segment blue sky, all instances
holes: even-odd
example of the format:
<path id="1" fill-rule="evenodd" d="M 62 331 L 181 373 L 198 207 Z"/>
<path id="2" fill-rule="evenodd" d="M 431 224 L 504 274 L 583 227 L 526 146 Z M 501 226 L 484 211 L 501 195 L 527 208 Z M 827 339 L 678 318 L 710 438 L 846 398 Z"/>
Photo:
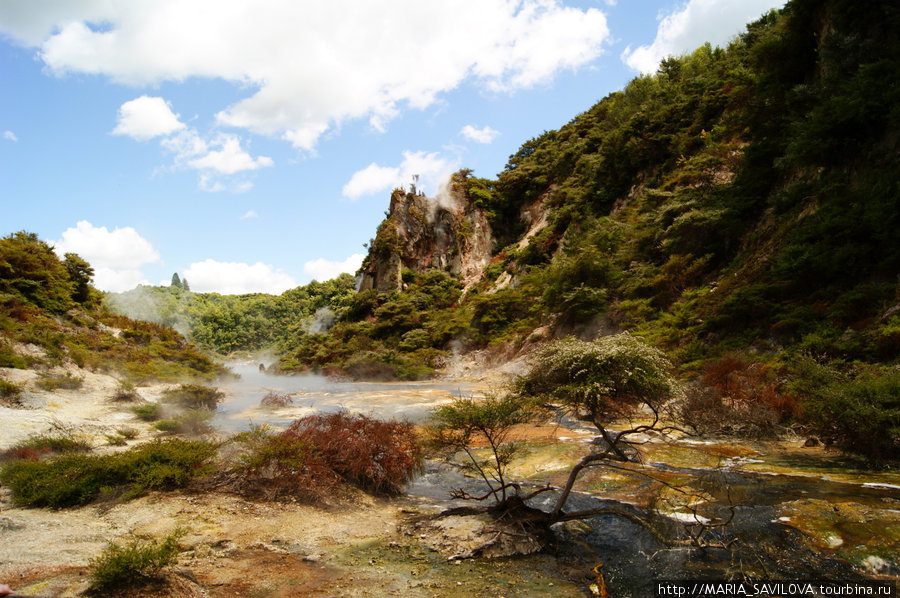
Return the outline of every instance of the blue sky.
<path id="1" fill-rule="evenodd" d="M 434 195 L 446 174 L 463 167 L 492 179 L 524 140 L 562 125 L 641 72 L 652 72 L 661 57 L 688 52 L 706 41 L 723 46 L 745 23 L 784 3 L 776 0 L 334 0 L 328 2 L 221 0 L 2 0 L 0 12 L 0 235 L 25 229 L 92 262 L 98 288 L 119 291 L 168 281 L 174 271 L 187 278 L 194 291 L 279 293 L 294 286 L 355 270 L 388 205 L 391 189 L 419 174 L 426 193 Z"/>

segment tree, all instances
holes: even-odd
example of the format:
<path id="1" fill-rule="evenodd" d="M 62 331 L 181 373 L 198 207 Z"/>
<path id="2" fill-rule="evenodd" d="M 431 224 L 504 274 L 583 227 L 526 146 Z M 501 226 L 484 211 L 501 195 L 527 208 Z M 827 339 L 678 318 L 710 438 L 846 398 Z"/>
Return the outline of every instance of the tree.
<path id="1" fill-rule="evenodd" d="M 576 415 L 585 416 L 597 429 L 603 441 L 599 449 L 585 456 L 573 467 L 550 515 L 552 521 L 579 518 L 590 513 L 563 513 L 565 504 L 580 473 L 591 464 L 614 461 L 628 462 L 635 449 L 629 437 L 652 430 L 665 431 L 672 428 L 660 424 L 661 410 L 664 404 L 679 394 L 678 385 L 669 373 L 672 366 L 663 353 L 626 332 L 589 342 L 570 338 L 555 342 L 541 352 L 531 370 L 519 380 L 516 390 L 518 396 L 557 404 Z M 612 421 L 629 420 L 629 426 L 616 433 L 609 428 Z M 649 423 L 634 424 L 631 419 L 638 413 L 651 416 Z"/>
<path id="2" fill-rule="evenodd" d="M 502 396 L 488 395 L 482 399 L 459 398 L 436 409 L 433 414 L 434 424 L 428 429 L 429 439 L 433 446 L 451 453 L 464 452 L 468 459 L 468 468 L 482 478 L 488 488 L 488 493 L 482 499 L 493 497 L 498 505 L 507 499 L 507 490 L 514 488 L 518 493 L 518 487 L 508 482 L 505 474 L 507 466 L 516 454 L 516 444 L 509 441 L 509 435 L 515 425 L 524 423 L 530 419 L 531 411 L 522 401 L 511 395 Z M 473 444 L 480 441 L 486 442 L 489 448 L 489 455 L 483 459 L 472 448 Z M 455 498 L 475 498 L 461 490 L 453 492 Z"/>
<path id="3" fill-rule="evenodd" d="M 564 510 L 578 476 L 587 467 L 603 464 L 635 475 L 649 475 L 616 464 L 632 460 L 636 449 L 629 437 L 649 431 L 665 432 L 667 428 L 659 422 L 663 404 L 679 394 L 679 387 L 669 373 L 672 366 L 661 352 L 625 332 L 590 342 L 568 339 L 552 343 L 539 353 L 529 372 L 518 381 L 513 392 L 501 398 L 489 396 L 482 400 L 458 399 L 433 411 L 435 423 L 430 429 L 430 439 L 435 446 L 466 454 L 470 466 L 489 488 L 484 496 L 474 496 L 461 490 L 452 491 L 453 497 L 479 500 L 494 499 L 495 505 L 486 509 L 500 523 L 517 527 L 510 534 L 527 534 L 544 543 L 553 523 L 605 514 L 616 514 L 655 531 L 646 516 L 633 506 L 608 504 L 595 508 L 568 512 Z M 593 423 L 602 439 L 597 448 L 579 460 L 570 471 L 565 484 L 561 489 L 545 486 L 522 497 L 519 485 L 508 478 L 506 468 L 515 454 L 515 445 L 508 442 L 512 427 L 528 420 L 536 402 L 552 403 L 573 414 L 584 417 Z M 559 490 L 551 510 L 545 511 L 528 506 L 524 502 L 540 493 Z M 480 441 L 487 443 L 488 457 L 481 457 L 473 447 Z M 617 432 L 610 429 L 610 423 L 629 421 L 625 429 Z M 630 423 L 638 413 L 644 418 L 644 423 Z M 458 509 L 446 512 L 457 515 Z"/>
<path id="4" fill-rule="evenodd" d="M 94 270 L 90 264 L 75 253 L 66 253 L 64 259 L 63 263 L 74 286 L 72 297 L 77 303 L 84 304 L 90 300 L 91 296 L 91 283 L 94 272 Z"/>
<path id="5" fill-rule="evenodd" d="M 185 291 L 190 291 L 190 288 L 188 282 L 186 278 L 182 278 L 181 284 L 181 288 Z"/>
<path id="6" fill-rule="evenodd" d="M 72 307 L 73 286 L 68 272 L 49 244 L 40 240 L 36 234 L 20 231 L 0 239 L 0 300 L 6 302 L 9 298 L 22 303 L 34 305 L 55 313 L 62 313 Z"/>
<path id="7" fill-rule="evenodd" d="M 170 286 L 173 287 L 178 288 L 182 288 L 182 283 L 179 276 L 177 272 L 173 273 Z"/>

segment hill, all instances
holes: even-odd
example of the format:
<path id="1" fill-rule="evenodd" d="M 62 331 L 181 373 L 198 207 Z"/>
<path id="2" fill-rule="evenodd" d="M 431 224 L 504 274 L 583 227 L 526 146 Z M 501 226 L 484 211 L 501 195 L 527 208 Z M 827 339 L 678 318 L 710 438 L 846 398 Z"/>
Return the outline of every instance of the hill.
<path id="1" fill-rule="evenodd" d="M 800 422 L 813 426 L 824 439 L 850 447 L 872 421 L 888 440 L 866 450 L 884 456 L 900 447 L 900 375 L 897 368 L 900 339 L 898 128 L 900 124 L 900 42 L 897 37 L 900 14 L 890 3 L 796 0 L 756 21 L 726 49 L 705 46 L 686 56 L 665 59 L 655 75 L 639 77 L 560 128 L 525 142 L 495 179 L 478 178 L 465 170 L 455 174 L 446 193 L 430 200 L 412 190 L 396 190 L 362 269 L 363 290 L 352 299 L 327 334 L 303 334 L 278 363 L 283 370 L 324 369 L 361 377 L 416 378 L 440 366 L 450 352 L 487 347 L 511 355 L 542 339 L 572 335 L 588 338 L 626 329 L 665 350 L 687 378 L 695 380 L 694 411 L 707 413 L 745 402 L 742 413 L 765 414 L 752 428 Z"/>

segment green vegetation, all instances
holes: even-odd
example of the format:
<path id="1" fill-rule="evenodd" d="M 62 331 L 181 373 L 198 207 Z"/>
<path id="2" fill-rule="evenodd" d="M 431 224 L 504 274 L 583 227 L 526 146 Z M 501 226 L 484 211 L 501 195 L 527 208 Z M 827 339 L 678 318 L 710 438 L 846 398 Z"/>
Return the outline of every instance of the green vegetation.
<path id="1" fill-rule="evenodd" d="M 146 403 L 148 404 L 143 404 L 132 407 L 132 411 L 138 419 L 149 422 L 158 420 L 162 414 L 162 408 L 160 404 L 156 403 Z"/>
<path id="2" fill-rule="evenodd" d="M 429 445 L 450 457 L 459 452 L 466 454 L 465 467 L 483 480 L 488 487 L 486 498 L 491 497 L 499 504 L 506 500 L 508 491 L 513 487 L 518 494 L 518 487 L 511 483 L 506 474 L 507 467 L 517 454 L 518 447 L 510 435 L 515 426 L 529 421 L 533 414 L 527 403 L 512 395 L 497 396 L 488 395 L 480 399 L 462 397 L 435 409 L 432 415 L 433 423 L 428 429 Z M 481 456 L 472 448 L 485 442 L 490 451 L 485 458 Z M 460 490 L 455 492 L 456 497 L 474 498 Z"/>
<path id="3" fill-rule="evenodd" d="M 354 292 L 354 279 L 350 274 L 345 274 L 324 283 L 314 281 L 306 285 L 289 290 L 278 296 L 259 293 L 240 295 L 222 295 L 215 293 L 193 293 L 176 273 L 173 277 L 171 286 L 140 286 L 130 292 L 105 294 L 105 303 L 114 311 L 136 318 L 175 328 L 185 334 L 196 344 L 206 350 L 225 355 L 235 352 L 251 352 L 276 349 L 286 345 L 315 325 L 317 312 L 329 309 L 340 309 L 349 302 Z"/>
<path id="4" fill-rule="evenodd" d="M 98 591 L 102 591 L 132 587 L 143 584 L 159 574 L 162 569 L 175 563 L 181 550 L 178 543 L 181 533 L 176 531 L 162 539 L 144 542 L 136 539 L 124 545 L 110 543 L 99 556 L 90 561 L 91 589 Z"/>
<path id="5" fill-rule="evenodd" d="M 49 245 L 32 233 L 20 232 L 0 238 L 0 367 L 57 366 L 69 362 L 89 370 L 119 374 L 127 383 L 140 383 L 151 380 L 210 379 L 223 374 L 224 370 L 172 329 L 148 322 L 141 322 L 111 313 L 101 305 L 100 295 L 89 283 L 93 271 L 87 262 L 71 252 L 61 261 Z M 43 375 L 37 384 L 43 389 L 77 388 L 80 383 L 79 377 L 68 374 L 63 376 Z M 14 349 L 15 343 L 34 345 L 44 353 L 39 356 L 21 355 Z"/>
<path id="6" fill-rule="evenodd" d="M 59 508 L 84 504 L 101 497 L 123 496 L 126 500 L 150 490 L 168 490 L 184 487 L 191 479 L 208 472 L 207 465 L 216 452 L 216 446 L 210 442 L 190 441 L 175 438 L 151 442 L 120 453 L 104 455 L 79 454 L 70 452 L 48 460 L 15 460 L 7 462 L 0 473 L 0 481 L 11 489 L 17 503 L 25 506 Z"/>
<path id="7" fill-rule="evenodd" d="M 19 405 L 21 393 L 23 389 L 21 385 L 9 381 L 3 378 L 0 378 L 0 401 L 8 405 Z"/>
<path id="8" fill-rule="evenodd" d="M 497 245 L 481 281 L 460 293 L 442 294 L 434 282 L 448 277 L 439 289 L 452 289 L 454 281 L 441 272 L 402 273 L 402 292 L 363 291 L 338 312 L 338 323 L 326 334 L 297 336 L 278 364 L 284 370 L 318 369 L 358 377 L 417 377 L 440 365 L 446 351 L 502 346 L 504 351 L 522 349 L 540 326 L 556 337 L 626 331 L 663 351 L 684 377 L 697 378 L 687 397 L 698 430 L 762 435 L 798 422 L 835 445 L 881 460 L 895 444 L 898 407 L 882 397 L 900 360 L 900 254 L 897 250 L 900 187 L 894 173 L 900 171 L 900 90 L 891 83 L 900 77 L 900 15 L 879 1 L 859 5 L 838 0 L 796 0 L 754 22 L 724 50 L 705 46 L 687 55 L 663 60 L 657 73 L 636 78 L 557 130 L 547 131 L 522 145 L 495 180 L 476 178 L 467 169 L 455 174 L 450 186 L 486 214 Z M 866 419 L 887 445 L 839 441 L 832 425 L 842 410 L 864 415 L 839 395 L 879 406 Z M 835 372 L 842 384 L 861 385 L 828 394 L 803 384 L 804 361 L 813 358 Z M 369 259 L 396 260 L 405 244 L 389 214 L 372 243 Z M 544 212 L 547 224 L 519 245 L 527 225 L 519 214 Z M 850 419 L 839 434 L 851 435 Z"/>
<path id="9" fill-rule="evenodd" d="M 74 376 L 70 371 L 64 374 L 49 374 L 43 373 L 39 374 L 38 378 L 35 384 L 43 390 L 52 392 L 60 389 L 69 390 L 76 390 L 82 387 L 84 381 L 83 377 Z"/>
<path id="10" fill-rule="evenodd" d="M 174 403 L 186 409 L 198 409 L 215 410 L 217 405 L 224 398 L 224 393 L 215 388 L 194 384 L 182 384 L 175 388 L 168 389 L 163 392 L 163 401 Z"/>

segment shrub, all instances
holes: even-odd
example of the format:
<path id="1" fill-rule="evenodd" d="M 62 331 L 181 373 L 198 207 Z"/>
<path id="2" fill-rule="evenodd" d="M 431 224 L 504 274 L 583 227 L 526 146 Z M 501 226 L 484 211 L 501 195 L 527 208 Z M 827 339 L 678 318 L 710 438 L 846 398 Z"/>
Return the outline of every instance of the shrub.
<path id="1" fill-rule="evenodd" d="M 173 389 L 168 389 L 163 393 L 165 402 L 172 402 L 189 409 L 204 409 L 215 410 L 217 405 L 224 398 L 224 393 L 215 388 L 194 384 L 182 384 L 178 387 Z"/>
<path id="2" fill-rule="evenodd" d="M 52 392 L 60 389 L 69 390 L 74 390 L 79 389 L 83 385 L 84 379 L 81 377 L 74 376 L 70 371 L 62 375 L 43 374 L 39 375 L 36 385 L 41 389 Z"/>
<path id="3" fill-rule="evenodd" d="M 238 455 L 234 469 L 235 475 L 234 488 L 241 494 L 271 500 L 293 498 L 314 502 L 324 501 L 330 497 L 341 480 L 336 473 L 325 464 L 311 444 L 292 435 L 272 432 L 267 426 L 254 426 L 247 432 L 236 436 L 234 440 L 244 446 L 242 452 Z"/>
<path id="4" fill-rule="evenodd" d="M 325 500 L 342 481 L 373 493 L 397 494 L 422 465 L 421 451 L 412 424 L 380 421 L 361 415 L 352 415 L 342 412 L 333 414 L 319 414 L 295 420 L 283 433 L 274 433 L 264 427 L 255 427 L 235 439 L 245 447 L 235 462 L 236 489 L 242 493 L 272 499 L 289 497 L 317 501 Z"/>
<path id="5" fill-rule="evenodd" d="M 205 465 L 215 454 L 216 445 L 208 442 L 167 439 L 145 444 L 120 453 L 101 455 L 68 454 L 46 461 L 14 461 L 6 464 L 0 472 L 0 481 L 11 489 L 17 503 L 25 506 L 58 508 L 85 504 L 103 495 L 109 496 L 120 494 L 127 499 L 135 497 L 149 490 L 169 490 L 185 486 L 191 479 L 207 472 Z"/>
<path id="6" fill-rule="evenodd" d="M 882 375 L 864 373 L 849 381 L 836 381 L 815 392 L 803 402 L 804 412 L 824 441 L 847 452 L 861 455 L 874 462 L 883 462 L 900 456 L 900 372 L 895 371 Z"/>
<path id="7" fill-rule="evenodd" d="M 132 411 L 140 420 L 149 422 L 158 420 L 161 416 L 162 407 L 157 403 L 146 403 L 148 404 L 139 405 L 132 407 Z"/>
<path id="8" fill-rule="evenodd" d="M 6 367 L 10 368 L 23 369 L 27 368 L 27 363 L 25 359 L 4 343 L 0 342 L 0 367 Z"/>
<path id="9" fill-rule="evenodd" d="M 6 461 L 23 460 L 35 461 L 48 456 L 91 451 L 92 447 L 86 438 L 64 427 L 56 425 L 51 432 L 28 437 L 2 453 L 2 460 Z"/>
<path id="10" fill-rule="evenodd" d="M 0 401 L 7 404 L 16 405 L 20 404 L 21 393 L 23 389 L 21 385 L 0 378 Z"/>
<path id="11" fill-rule="evenodd" d="M 266 408 L 273 408 L 286 407 L 293 404 L 293 399 L 290 394 L 271 391 L 266 394 L 262 399 L 259 406 Z"/>
<path id="12" fill-rule="evenodd" d="M 362 415 L 351 415 L 344 412 L 330 414 L 318 414 L 295 420 L 283 435 L 310 444 L 329 467 L 345 480 L 373 493 L 397 494 L 422 466 L 421 450 L 412 423 L 378 420 Z"/>
<path id="13" fill-rule="evenodd" d="M 176 530 L 161 541 L 142 542 L 136 539 L 125 545 L 110 543 L 102 553 L 90 562 L 91 588 L 97 590 L 104 590 L 132 586 L 142 583 L 157 575 L 165 567 L 175 563 L 180 550 L 178 543 L 180 532 Z"/>
<path id="14" fill-rule="evenodd" d="M 191 409 L 178 414 L 170 418 L 159 420 L 153 426 L 158 430 L 168 434 L 201 435 L 210 432 L 212 428 L 209 423 L 213 416 L 213 412 L 203 409 Z"/>
<path id="15" fill-rule="evenodd" d="M 141 399 L 140 395 L 137 392 L 135 384 L 129 381 L 120 381 L 113 395 L 113 400 L 118 401 L 136 401 Z"/>

